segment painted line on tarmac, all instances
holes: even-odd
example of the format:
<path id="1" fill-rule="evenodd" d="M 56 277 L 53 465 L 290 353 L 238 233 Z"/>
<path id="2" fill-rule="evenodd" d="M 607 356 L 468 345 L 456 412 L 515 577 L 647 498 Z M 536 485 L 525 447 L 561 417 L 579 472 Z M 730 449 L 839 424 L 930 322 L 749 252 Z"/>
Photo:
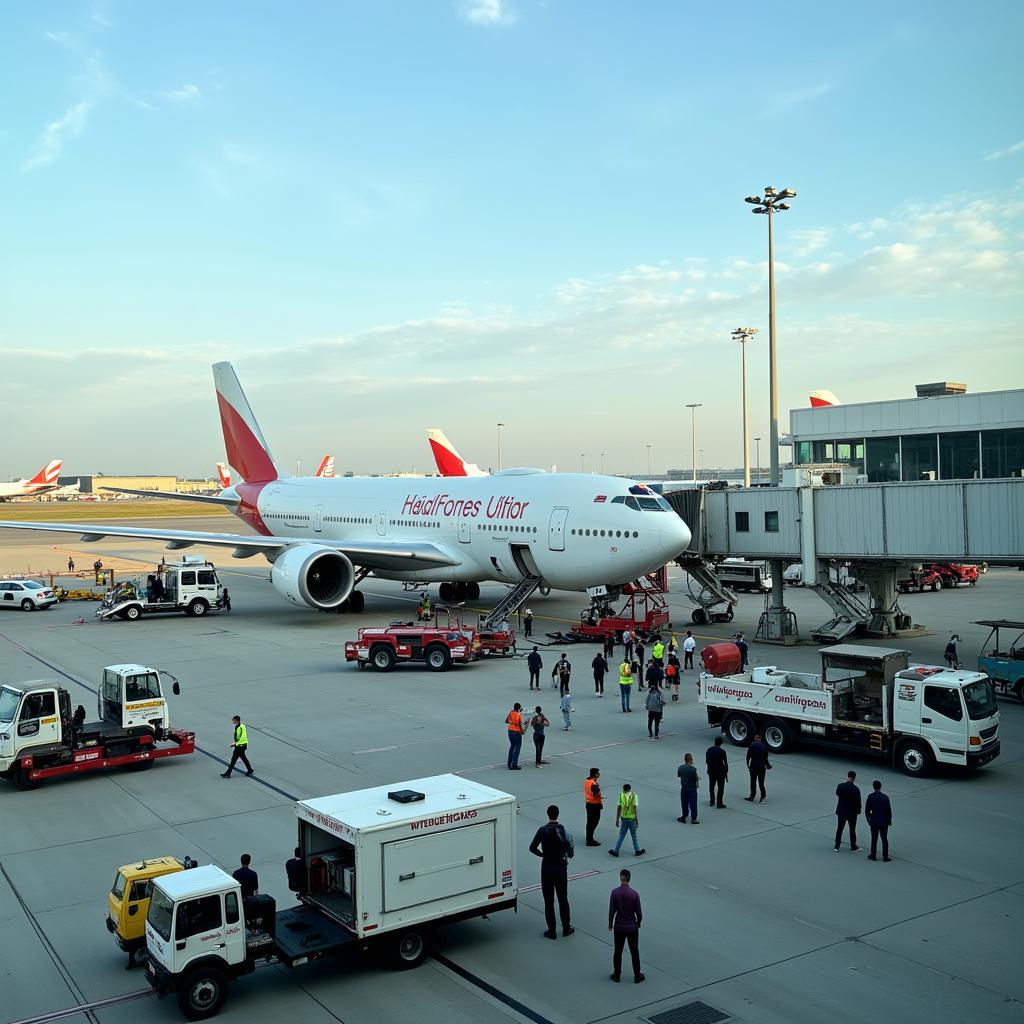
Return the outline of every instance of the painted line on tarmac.
<path id="1" fill-rule="evenodd" d="M 525 1018 L 537 1024 L 555 1024 L 550 1020 L 521 1002 L 453 961 L 443 954 L 435 951 L 432 956 L 434 960 L 457 975 Z"/>
<path id="2" fill-rule="evenodd" d="M 596 868 L 566 876 L 568 881 L 572 881 L 587 877 L 601 874 L 602 872 Z M 518 890 L 519 895 L 525 892 L 541 890 L 542 886 L 541 882 L 525 886 L 521 886 Z"/>
<path id="3" fill-rule="evenodd" d="M 383 746 L 375 748 L 370 748 L 352 751 L 352 755 L 360 755 L 392 751 L 414 746 L 423 745 L 467 738 L 465 734 L 460 734 L 456 735 L 439 737 L 418 741 L 413 741 L 408 743 Z"/>
<path id="4" fill-rule="evenodd" d="M 91 1020 L 96 1021 L 93 1011 L 117 1005 L 156 994 L 154 989 L 148 988 L 121 995 L 98 1000 L 28 1018 L 22 1018 L 9 1024 L 45 1024 L 82 1013 L 86 1013 Z"/>

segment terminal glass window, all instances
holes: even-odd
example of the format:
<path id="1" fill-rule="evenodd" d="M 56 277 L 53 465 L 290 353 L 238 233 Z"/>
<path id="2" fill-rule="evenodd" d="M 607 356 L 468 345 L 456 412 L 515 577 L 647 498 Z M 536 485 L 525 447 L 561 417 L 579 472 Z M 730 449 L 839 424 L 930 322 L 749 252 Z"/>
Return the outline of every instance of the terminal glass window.
<path id="1" fill-rule="evenodd" d="M 969 432 L 947 433 L 939 435 L 940 463 L 940 475 L 943 480 L 977 478 L 980 474 L 979 459 L 978 432 Z"/>
<path id="2" fill-rule="evenodd" d="M 938 467 L 937 438 L 933 433 L 924 435 L 905 435 L 902 439 L 902 476 L 904 481 L 916 481 L 936 478 Z"/>
<path id="3" fill-rule="evenodd" d="M 864 445 L 861 439 L 849 439 L 847 440 L 837 440 L 835 461 L 855 465 L 863 473 L 864 455 Z"/>
<path id="4" fill-rule="evenodd" d="M 995 430 L 982 432 L 982 473 L 985 478 L 1024 476 L 1024 430 Z"/>
<path id="5" fill-rule="evenodd" d="M 796 463 L 799 465 L 805 465 L 812 462 L 811 450 L 812 452 L 811 442 L 807 441 L 803 441 L 798 443 L 796 450 Z"/>
<path id="6" fill-rule="evenodd" d="M 894 437 L 867 438 L 866 465 L 866 470 L 869 482 L 887 482 L 900 481 L 899 437 Z"/>

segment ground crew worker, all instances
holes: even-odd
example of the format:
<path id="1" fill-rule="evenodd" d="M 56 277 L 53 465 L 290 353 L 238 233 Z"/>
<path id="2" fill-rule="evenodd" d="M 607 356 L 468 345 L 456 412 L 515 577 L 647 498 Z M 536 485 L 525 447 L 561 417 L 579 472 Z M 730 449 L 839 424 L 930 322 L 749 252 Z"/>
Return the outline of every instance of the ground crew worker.
<path id="1" fill-rule="evenodd" d="M 241 866 L 233 872 L 232 877 L 240 884 L 243 901 L 257 895 L 259 888 L 258 874 L 250 868 L 251 856 L 247 853 L 240 856 L 240 862 Z"/>
<path id="2" fill-rule="evenodd" d="M 586 846 L 590 847 L 602 845 L 595 838 L 596 827 L 599 823 L 603 808 L 603 798 L 599 784 L 600 772 L 599 768 L 591 768 L 584 783 L 584 787 L 586 818 Z"/>
<path id="3" fill-rule="evenodd" d="M 665 647 L 659 635 L 652 647 L 652 657 L 659 666 L 663 666 L 663 660 Z"/>
<path id="4" fill-rule="evenodd" d="M 570 685 L 572 667 L 565 654 L 563 653 L 553 669 L 551 674 L 552 682 L 552 689 L 557 684 L 561 696 L 567 693 Z"/>
<path id="5" fill-rule="evenodd" d="M 67 565 L 69 573 L 74 573 L 75 569 L 75 563 L 73 557 L 69 557 Z"/>
<path id="6" fill-rule="evenodd" d="M 630 711 L 629 707 L 633 681 L 632 676 L 632 663 L 625 657 L 619 667 L 619 681 L 622 712 L 626 713 Z"/>
<path id="7" fill-rule="evenodd" d="M 231 759 L 226 772 L 221 774 L 223 778 L 229 778 L 237 761 L 241 759 L 247 770 L 245 775 L 250 776 L 255 772 L 246 755 L 248 742 L 246 726 L 241 721 L 240 717 L 236 715 L 232 719 L 234 728 Z"/>
<path id="8" fill-rule="evenodd" d="M 527 658 L 527 662 L 529 671 L 530 689 L 540 690 L 539 676 L 540 670 L 543 666 L 542 659 L 535 645 L 532 651 Z"/>
<path id="9" fill-rule="evenodd" d="M 693 658 L 696 646 L 696 641 L 693 636 L 691 631 L 687 630 L 683 643 L 684 661 L 683 669 L 694 669 Z"/>
<path id="10" fill-rule="evenodd" d="M 635 855 L 640 856 L 645 853 L 645 849 L 639 846 L 637 834 L 638 824 L 638 800 L 629 783 L 625 783 L 620 794 L 616 810 L 616 825 L 620 829 L 614 848 L 608 852 L 617 858 L 627 831 L 631 837 Z"/>
<path id="11" fill-rule="evenodd" d="M 301 895 L 306 892 L 306 879 L 305 866 L 301 856 L 301 849 L 297 846 L 294 850 L 294 856 L 285 863 L 289 890 Z"/>
<path id="12" fill-rule="evenodd" d="M 524 634 L 527 637 L 532 637 L 533 611 L 528 607 L 522 611 L 523 618 Z"/>
<path id="13" fill-rule="evenodd" d="M 604 678 L 608 670 L 608 664 L 604 655 L 600 653 L 595 656 L 592 662 L 592 667 L 593 671 L 596 696 L 603 697 L 604 693 Z"/>
<path id="14" fill-rule="evenodd" d="M 530 852 L 542 859 L 541 872 L 541 884 L 544 902 L 547 930 L 542 934 L 549 939 L 557 939 L 555 911 L 555 901 L 557 897 L 563 937 L 568 937 L 576 931 L 571 924 L 567 884 L 567 863 L 575 854 L 572 835 L 558 822 L 559 809 L 555 804 L 547 808 L 548 822 L 539 828 L 529 847 Z"/>
<path id="15" fill-rule="evenodd" d="M 431 604 L 429 594 L 424 592 L 421 598 L 420 605 L 418 611 L 418 618 L 420 621 L 429 620 L 431 613 Z"/>
<path id="16" fill-rule="evenodd" d="M 676 654 L 673 652 L 669 654 L 668 663 L 665 670 L 666 676 L 666 686 L 671 686 L 672 690 L 672 702 L 678 702 L 681 667 L 679 660 Z"/>
<path id="17" fill-rule="evenodd" d="M 231 611 L 231 600 L 228 588 L 224 587 L 222 591 L 222 607 L 224 611 L 229 612 Z"/>
<path id="18" fill-rule="evenodd" d="M 506 718 L 508 732 L 509 748 L 507 760 L 507 766 L 509 770 L 521 770 L 518 761 L 522 743 L 522 736 L 525 729 L 522 713 L 522 705 L 517 701 Z"/>

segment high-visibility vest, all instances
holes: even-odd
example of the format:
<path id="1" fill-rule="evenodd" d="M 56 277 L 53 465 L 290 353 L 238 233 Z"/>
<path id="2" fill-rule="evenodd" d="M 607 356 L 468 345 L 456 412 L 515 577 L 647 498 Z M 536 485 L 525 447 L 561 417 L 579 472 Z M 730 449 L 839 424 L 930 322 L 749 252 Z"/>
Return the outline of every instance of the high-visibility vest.
<path id="1" fill-rule="evenodd" d="M 619 806 L 621 818 L 628 819 L 635 819 L 637 816 L 637 798 L 635 793 L 631 791 L 628 793 L 621 793 L 619 797 Z"/>
<path id="2" fill-rule="evenodd" d="M 522 716 L 520 712 L 514 710 L 509 713 L 506 719 L 509 731 L 522 733 L 523 731 Z"/>
<path id="3" fill-rule="evenodd" d="M 652 656 L 656 659 L 662 659 L 664 652 L 664 645 L 660 640 L 654 644 L 652 651 Z"/>
<path id="4" fill-rule="evenodd" d="M 247 745 L 247 731 L 245 725 L 240 723 L 235 729 L 235 745 Z"/>
<path id="5" fill-rule="evenodd" d="M 632 668 L 630 663 L 625 661 L 620 664 L 620 685 L 625 686 L 632 686 Z"/>
<path id="6" fill-rule="evenodd" d="M 599 792 L 595 794 L 595 787 L 599 788 L 598 784 L 598 780 L 591 778 L 587 778 L 584 783 L 585 800 L 586 804 L 595 804 L 599 805 L 603 802 Z"/>

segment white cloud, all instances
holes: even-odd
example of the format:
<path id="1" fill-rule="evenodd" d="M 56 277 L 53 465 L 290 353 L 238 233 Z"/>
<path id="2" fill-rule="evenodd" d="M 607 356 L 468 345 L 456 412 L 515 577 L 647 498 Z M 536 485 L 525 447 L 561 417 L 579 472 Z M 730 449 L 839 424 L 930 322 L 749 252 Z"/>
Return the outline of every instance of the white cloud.
<path id="1" fill-rule="evenodd" d="M 1024 140 L 1021 140 L 1004 149 L 992 151 L 983 158 L 987 161 L 997 160 L 1024 151 Z"/>
<path id="2" fill-rule="evenodd" d="M 773 116 L 791 110 L 796 107 L 819 98 L 832 91 L 834 85 L 830 82 L 820 82 L 811 85 L 779 94 L 769 103 L 766 113 Z"/>
<path id="3" fill-rule="evenodd" d="M 506 0 L 462 0 L 460 10 L 463 18 L 472 24 L 484 26 L 508 25 L 516 22 L 516 15 L 509 7 Z"/>
<path id="4" fill-rule="evenodd" d="M 196 102 L 201 98 L 201 91 L 195 84 L 187 83 L 180 88 L 171 90 L 160 91 L 156 94 L 175 103 L 184 104 Z"/>
<path id="5" fill-rule="evenodd" d="M 36 144 L 34 151 L 22 164 L 22 171 L 29 171 L 52 162 L 60 155 L 67 140 L 79 137 L 85 128 L 89 114 L 94 105 L 93 100 L 83 99 L 72 106 L 59 118 L 45 126 Z"/>

